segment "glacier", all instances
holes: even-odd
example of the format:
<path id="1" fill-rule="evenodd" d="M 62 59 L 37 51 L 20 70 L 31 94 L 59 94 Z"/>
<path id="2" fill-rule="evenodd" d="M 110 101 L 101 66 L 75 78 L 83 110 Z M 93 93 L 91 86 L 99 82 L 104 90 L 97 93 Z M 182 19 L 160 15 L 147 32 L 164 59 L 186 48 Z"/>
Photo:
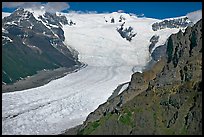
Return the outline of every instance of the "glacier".
<path id="1" fill-rule="evenodd" d="M 59 134 L 67 129 L 83 123 L 89 113 L 95 110 L 98 106 L 106 101 L 111 95 L 118 85 L 130 81 L 133 67 L 137 68 L 137 71 L 141 71 L 151 59 L 149 52 L 150 38 L 154 35 L 159 35 L 160 37 L 158 42 L 155 47 L 164 44 L 169 36 L 173 33 L 177 33 L 179 28 L 165 29 L 157 31 L 152 31 L 151 24 L 160 20 L 156 19 L 143 17 L 139 18 L 130 14 L 113 12 L 113 13 L 96 14 L 60 13 L 60 15 L 64 15 L 68 20 L 72 20 L 77 25 L 63 25 L 65 40 L 64 42 L 69 49 L 70 47 L 79 52 L 79 60 L 88 65 L 88 66 L 74 73 L 69 74 L 61 78 L 54 80 L 43 86 L 30 89 L 2 94 L 2 134 Z M 124 22 L 118 22 L 121 15 L 125 18 L 124 28 L 131 26 L 137 34 L 130 42 L 120 36 L 116 29 Z M 110 22 L 111 18 L 115 19 L 114 23 Z M 40 13 L 38 11 L 35 17 L 37 17 Z"/>

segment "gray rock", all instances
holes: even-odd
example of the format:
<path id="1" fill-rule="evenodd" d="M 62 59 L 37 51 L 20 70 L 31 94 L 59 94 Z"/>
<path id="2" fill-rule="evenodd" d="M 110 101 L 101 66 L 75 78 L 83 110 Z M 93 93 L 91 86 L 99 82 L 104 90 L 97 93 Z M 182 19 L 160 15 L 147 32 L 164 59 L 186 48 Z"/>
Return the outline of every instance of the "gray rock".
<path id="1" fill-rule="evenodd" d="M 164 20 L 160 22 L 155 22 L 157 23 L 152 24 L 152 30 L 156 31 L 159 30 L 167 28 L 184 28 L 193 24 L 193 22 L 192 22 L 186 17 L 182 18 L 174 19 L 167 20 Z"/>
<path id="2" fill-rule="evenodd" d="M 135 33 L 134 34 L 133 29 L 130 25 L 128 28 L 124 28 L 125 21 L 118 29 L 117 27 L 117 31 L 118 31 L 122 38 L 126 38 L 126 40 L 131 41 L 133 37 L 135 37 L 137 33 Z"/>

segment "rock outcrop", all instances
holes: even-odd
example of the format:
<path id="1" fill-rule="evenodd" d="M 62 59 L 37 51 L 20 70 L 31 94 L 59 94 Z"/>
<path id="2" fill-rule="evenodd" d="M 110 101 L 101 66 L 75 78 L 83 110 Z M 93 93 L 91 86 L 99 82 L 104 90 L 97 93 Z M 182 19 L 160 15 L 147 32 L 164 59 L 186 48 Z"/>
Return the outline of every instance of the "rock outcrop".
<path id="1" fill-rule="evenodd" d="M 156 35 L 152 36 L 152 38 L 150 40 L 151 43 L 149 47 L 149 51 L 151 54 L 153 47 L 154 49 L 155 44 L 158 42 L 159 38 L 159 36 L 157 35 Z"/>
<path id="2" fill-rule="evenodd" d="M 184 28 L 188 26 L 193 24 L 193 22 L 192 22 L 187 18 L 189 17 L 183 17 L 183 18 L 167 19 L 164 20 L 160 22 L 155 22 L 157 23 L 152 24 L 152 30 L 155 31 L 167 28 Z"/>
<path id="3" fill-rule="evenodd" d="M 135 37 L 137 33 L 135 32 L 134 31 L 132 27 L 130 25 L 127 29 L 127 27 L 124 27 L 125 21 L 121 26 L 117 28 L 117 30 L 121 36 L 121 37 L 127 39 L 125 40 L 131 41 L 133 37 Z"/>

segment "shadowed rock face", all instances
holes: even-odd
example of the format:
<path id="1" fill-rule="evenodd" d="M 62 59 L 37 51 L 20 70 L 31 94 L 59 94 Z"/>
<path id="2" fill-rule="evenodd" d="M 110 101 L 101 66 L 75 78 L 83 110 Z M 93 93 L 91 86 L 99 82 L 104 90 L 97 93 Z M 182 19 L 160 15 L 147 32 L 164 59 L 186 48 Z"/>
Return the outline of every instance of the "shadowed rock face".
<path id="1" fill-rule="evenodd" d="M 149 53 L 150 53 L 153 60 L 151 61 L 156 61 L 160 60 L 164 55 L 165 57 L 166 45 L 167 44 L 161 45 L 157 47 L 153 50 L 153 48 L 154 48 L 156 43 L 158 42 L 159 38 L 159 36 L 155 35 L 150 39 L 150 41 L 151 43 L 149 47 Z"/>
<path id="2" fill-rule="evenodd" d="M 64 33 L 62 29 L 62 24 L 67 24 L 68 22 L 65 16 L 56 16 L 55 14 L 45 13 L 43 17 L 41 15 L 38 19 L 40 20 L 35 19 L 32 13 L 23 9 L 18 9 L 13 13 L 9 16 L 2 19 L 2 29 L 5 31 L 2 31 L 2 83 L 13 83 L 18 80 L 27 76 L 30 76 L 36 73 L 37 71 L 45 69 L 53 69 L 61 67 L 71 67 L 75 65 L 80 64 L 77 60 L 76 55 L 69 50 L 63 43 L 64 39 Z"/>
<path id="3" fill-rule="evenodd" d="M 149 47 L 149 51 L 151 54 L 153 47 L 154 49 L 155 44 L 158 42 L 159 38 L 159 36 L 155 35 L 153 36 L 152 37 L 150 40 L 151 43 Z"/>
<path id="4" fill-rule="evenodd" d="M 202 135 L 202 67 L 202 19 L 192 27 L 188 27 L 184 33 L 180 32 L 169 37 L 166 53 L 166 57 L 163 58 L 153 66 L 151 70 L 146 71 L 142 73 L 134 73 L 127 89 L 116 97 L 101 105 L 93 112 L 89 115 L 84 123 L 78 127 L 71 130 L 71 134 L 103 134 L 103 135 L 110 134 L 141 134 L 149 135 L 156 134 L 168 134 L 170 135 L 175 134 Z M 65 134 L 70 134 L 68 130 Z"/>

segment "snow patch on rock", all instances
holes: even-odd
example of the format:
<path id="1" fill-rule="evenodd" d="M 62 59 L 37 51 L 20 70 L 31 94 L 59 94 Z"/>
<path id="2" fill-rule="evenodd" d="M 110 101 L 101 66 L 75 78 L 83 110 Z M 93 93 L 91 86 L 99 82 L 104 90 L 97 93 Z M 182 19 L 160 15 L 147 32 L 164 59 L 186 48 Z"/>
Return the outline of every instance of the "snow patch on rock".
<path id="1" fill-rule="evenodd" d="M 194 24 L 201 19 L 202 19 L 202 10 L 198 10 L 198 11 L 191 12 L 186 15 Z"/>

